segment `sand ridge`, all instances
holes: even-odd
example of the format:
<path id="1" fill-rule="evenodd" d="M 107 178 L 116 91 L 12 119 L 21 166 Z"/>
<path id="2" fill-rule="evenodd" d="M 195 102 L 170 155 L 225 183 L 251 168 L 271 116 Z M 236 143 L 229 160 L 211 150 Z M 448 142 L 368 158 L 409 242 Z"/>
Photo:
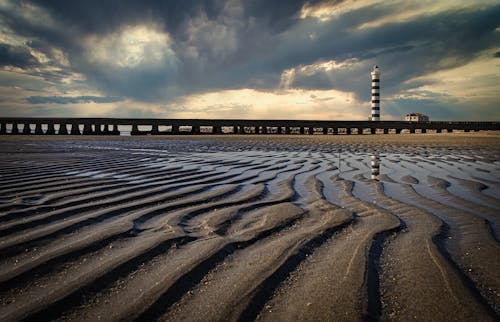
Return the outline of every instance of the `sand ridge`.
<path id="1" fill-rule="evenodd" d="M 11 137 L 0 137 L 0 317 L 1 321 L 30 320 L 240 320 L 285 321 L 296 319 L 309 321 L 368 320 L 497 320 L 500 315 L 500 141 L 498 135 L 480 133 L 344 136 L 209 136 L 155 138 Z M 381 162 L 378 180 L 370 179 L 370 156 L 377 155 Z"/>

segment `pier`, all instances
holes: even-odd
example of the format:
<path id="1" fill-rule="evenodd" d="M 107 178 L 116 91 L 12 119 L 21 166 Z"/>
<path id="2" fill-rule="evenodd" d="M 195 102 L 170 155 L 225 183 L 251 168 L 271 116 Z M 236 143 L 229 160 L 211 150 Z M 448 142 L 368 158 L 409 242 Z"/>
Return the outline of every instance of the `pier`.
<path id="1" fill-rule="evenodd" d="M 178 135 L 211 134 L 319 134 L 327 135 L 376 134 L 423 133 L 430 131 L 440 133 L 458 131 L 500 131 L 500 122 L 431 121 L 427 122 L 392 121 L 326 121 L 304 120 L 249 120 L 227 119 L 138 119 L 116 118 L 16 118 L 4 117 L 0 119 L 0 135 L 121 135 L 124 130 L 119 128 L 127 127 L 131 135 Z"/>

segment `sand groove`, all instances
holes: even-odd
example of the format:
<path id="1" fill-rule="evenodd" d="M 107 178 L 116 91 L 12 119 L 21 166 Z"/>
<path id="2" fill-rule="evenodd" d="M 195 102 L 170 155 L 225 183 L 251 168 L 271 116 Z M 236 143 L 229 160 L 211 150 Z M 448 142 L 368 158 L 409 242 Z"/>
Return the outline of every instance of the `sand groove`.
<path id="1" fill-rule="evenodd" d="M 385 135 L 381 143 L 365 136 L 310 136 L 175 138 L 123 138 L 73 139 L 0 137 L 0 321 L 86 320 L 239 321 L 430 320 L 496 320 L 500 313 L 500 262 L 499 229 L 500 149 L 497 140 L 484 139 L 493 148 L 485 149 L 483 141 L 468 139 L 458 145 L 457 139 L 410 143 L 405 135 L 393 140 Z M 371 154 L 379 155 L 381 172 L 376 181 L 371 178 Z"/>
<path id="2" fill-rule="evenodd" d="M 488 308 L 484 308 L 477 304 L 467 285 L 462 282 L 461 277 L 439 252 L 437 247 L 433 243 L 434 238 L 441 232 L 442 222 L 430 213 L 408 204 L 402 203 L 384 195 L 382 185 L 376 185 L 375 196 L 378 205 L 398 215 L 405 223 L 405 231 L 390 240 L 386 248 L 382 253 L 382 269 L 384 273 L 381 280 L 382 292 L 389 294 L 397 294 L 397 298 L 391 298 L 390 295 L 382 298 L 384 309 L 387 315 L 384 319 L 399 319 L 398 314 L 416 317 L 423 316 L 430 310 L 434 310 L 432 315 L 439 319 L 446 319 L 446 315 L 440 316 L 443 312 L 438 308 L 443 307 L 454 308 L 455 315 L 463 320 L 478 316 L 481 320 L 488 319 Z M 418 305 L 410 305 L 416 301 L 411 285 L 419 285 L 420 291 L 430 294 L 437 289 L 446 290 L 447 295 L 439 298 L 428 299 L 429 302 Z M 419 307 L 425 307 L 426 312 L 419 311 Z M 417 297 L 422 301 L 426 301 L 426 297 Z M 394 258 L 404 258 L 404 261 L 398 261 Z M 420 254 L 417 259 L 413 254 Z M 422 276 L 423 271 L 426 275 Z"/>
<path id="3" fill-rule="evenodd" d="M 345 201 L 344 212 L 357 214 L 355 224 L 347 227 L 334 236 L 331 240 L 327 240 L 293 272 L 289 276 L 275 293 L 259 316 L 260 320 L 273 320 L 280 317 L 287 320 L 293 319 L 318 320 L 334 320 L 340 317 L 359 319 L 366 313 L 368 302 L 368 292 L 366 284 L 365 264 L 368 256 L 368 249 L 375 234 L 398 227 L 399 223 L 394 217 L 375 206 L 355 198 L 352 194 L 352 183 L 335 177 L 341 198 Z M 318 280 L 316 276 L 323 276 Z"/>
<path id="4" fill-rule="evenodd" d="M 500 304 L 499 297 L 493 292 L 500 288 L 500 275 L 497 269 L 500 265 L 500 259 L 498 255 L 500 252 L 500 246 L 490 233 L 490 230 L 481 218 L 462 211 L 458 211 L 445 205 L 420 195 L 410 186 L 403 186 L 403 192 L 414 202 L 417 207 L 429 211 L 443 220 L 450 229 L 442 241 L 454 262 L 465 276 L 472 281 L 471 284 L 481 293 L 481 297 L 483 297 L 496 312 L 500 311 Z"/>

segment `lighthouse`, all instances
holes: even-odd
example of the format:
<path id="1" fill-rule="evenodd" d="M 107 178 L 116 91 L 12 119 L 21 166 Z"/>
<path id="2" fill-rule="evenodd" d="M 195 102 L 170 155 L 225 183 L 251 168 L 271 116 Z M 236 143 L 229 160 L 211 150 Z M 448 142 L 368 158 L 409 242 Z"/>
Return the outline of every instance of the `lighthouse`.
<path id="1" fill-rule="evenodd" d="M 372 84 L 371 97 L 371 121 L 380 121 L 380 71 L 379 66 L 375 65 L 372 72 L 371 73 Z"/>

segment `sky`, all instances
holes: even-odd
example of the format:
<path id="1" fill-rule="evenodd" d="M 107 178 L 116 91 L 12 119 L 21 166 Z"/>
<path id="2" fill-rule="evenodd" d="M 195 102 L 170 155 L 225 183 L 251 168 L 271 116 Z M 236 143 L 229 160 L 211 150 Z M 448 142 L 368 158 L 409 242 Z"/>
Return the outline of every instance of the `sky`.
<path id="1" fill-rule="evenodd" d="M 371 70 L 377 64 L 381 71 L 381 120 L 401 120 L 406 113 L 415 112 L 427 114 L 431 120 L 500 121 L 500 2 L 496 0 L 418 0 L 312 0 L 308 1 L 290 0 L 142 0 L 32 0 L 28 1 L 0 0 L 0 116 L 62 117 L 185 118 L 351 120 L 366 120 L 370 114 Z"/>

